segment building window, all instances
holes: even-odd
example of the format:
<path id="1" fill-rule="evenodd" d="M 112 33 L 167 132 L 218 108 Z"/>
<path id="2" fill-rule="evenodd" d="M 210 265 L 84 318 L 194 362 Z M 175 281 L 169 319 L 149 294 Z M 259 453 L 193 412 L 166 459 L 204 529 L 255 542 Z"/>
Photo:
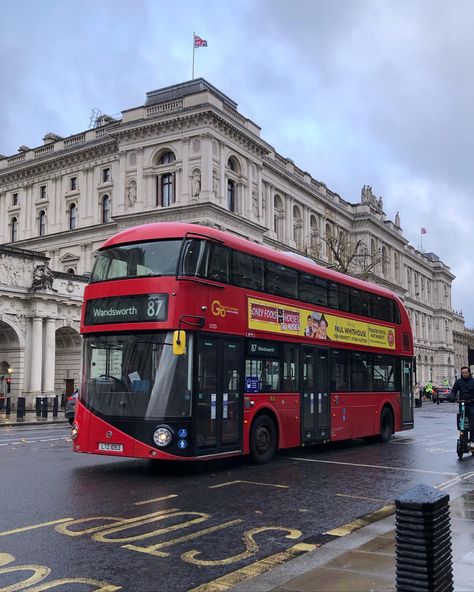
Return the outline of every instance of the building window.
<path id="1" fill-rule="evenodd" d="M 12 194 L 12 206 L 18 206 L 18 192 L 17 194 L 16 192 Z"/>
<path id="2" fill-rule="evenodd" d="M 71 177 L 70 180 L 70 191 L 76 191 L 77 189 L 77 177 Z"/>
<path id="3" fill-rule="evenodd" d="M 75 270 L 72 268 L 68 268 L 66 271 L 67 274 L 71 275 L 75 275 Z"/>
<path id="4" fill-rule="evenodd" d="M 157 183 L 156 188 L 157 192 L 156 199 L 156 206 L 167 207 L 175 202 L 175 174 L 173 169 L 171 166 L 167 171 L 157 176 Z M 175 154 L 171 151 L 166 151 L 159 157 L 158 165 L 170 165 L 174 163 L 176 159 Z"/>
<path id="5" fill-rule="evenodd" d="M 45 236 L 46 232 L 46 212 L 42 209 L 39 213 L 39 219 L 38 217 L 39 225 L 39 236 Z"/>
<path id="6" fill-rule="evenodd" d="M 235 192 L 236 194 L 235 182 L 232 180 L 228 180 L 227 187 L 227 206 L 230 211 L 234 212 L 235 210 Z"/>
<path id="7" fill-rule="evenodd" d="M 158 177 L 158 188 L 157 205 L 164 207 L 171 205 L 175 201 L 174 196 L 174 173 L 167 173 Z"/>
<path id="8" fill-rule="evenodd" d="M 176 159 L 175 155 L 172 151 L 168 151 L 164 153 L 160 157 L 159 161 L 159 165 L 170 164 L 174 163 Z"/>
<path id="9" fill-rule="evenodd" d="M 40 186 L 40 191 L 39 198 L 42 199 L 46 199 L 47 196 L 46 191 L 47 188 L 46 185 L 42 185 L 44 186 Z"/>
<path id="10" fill-rule="evenodd" d="M 17 240 L 18 236 L 18 221 L 16 217 L 15 217 L 11 219 L 11 242 L 15 242 Z"/>
<path id="11" fill-rule="evenodd" d="M 77 207 L 75 203 L 72 203 L 69 207 L 69 230 L 73 230 L 77 228 Z"/>
<path id="12" fill-rule="evenodd" d="M 102 223 L 106 223 L 110 222 L 110 213 L 111 209 L 110 204 L 110 199 L 109 195 L 105 195 L 102 200 Z"/>
<path id="13" fill-rule="evenodd" d="M 107 168 L 102 169 L 102 183 L 107 183 L 111 182 L 111 170 L 108 166 Z"/>

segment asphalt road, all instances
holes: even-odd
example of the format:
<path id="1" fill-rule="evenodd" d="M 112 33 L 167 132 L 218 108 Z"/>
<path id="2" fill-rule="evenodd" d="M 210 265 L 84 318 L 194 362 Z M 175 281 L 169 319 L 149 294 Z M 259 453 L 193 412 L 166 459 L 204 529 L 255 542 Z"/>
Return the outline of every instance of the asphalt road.
<path id="1" fill-rule="evenodd" d="M 266 466 L 255 466 L 243 459 L 216 463 L 170 464 L 73 454 L 67 425 L 0 428 L 1 481 L 0 540 L 0 591 L 16 590 L 73 592 L 126 590 L 131 592 L 204 591 L 216 590 L 215 579 L 223 591 L 235 581 L 235 572 L 243 569 L 250 576 L 331 540 L 337 528 L 393 502 L 394 498 L 415 484 L 448 485 L 474 469 L 474 455 L 459 463 L 456 454 L 455 404 L 426 404 L 416 411 L 416 430 L 397 434 L 388 445 L 360 441 L 286 451 Z"/>

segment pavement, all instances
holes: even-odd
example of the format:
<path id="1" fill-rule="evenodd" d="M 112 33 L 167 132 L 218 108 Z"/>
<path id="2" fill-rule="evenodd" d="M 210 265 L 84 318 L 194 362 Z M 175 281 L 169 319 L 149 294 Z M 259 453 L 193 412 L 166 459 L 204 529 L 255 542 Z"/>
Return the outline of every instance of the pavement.
<path id="1" fill-rule="evenodd" d="M 261 574 L 251 578 L 244 568 L 236 573 L 233 588 L 219 588 L 219 580 L 215 580 L 208 591 L 215 592 L 224 589 L 234 592 L 386 592 L 396 591 L 395 505 L 385 507 L 354 522 L 324 533 L 330 541 L 310 551 L 306 552 L 289 561 L 284 562 L 269 571 L 265 571 L 265 559 L 262 563 Z M 449 495 L 451 535 L 453 586 L 454 592 L 474 592 L 474 471 L 459 476 L 443 487 Z M 35 412 L 26 412 L 25 418 L 17 418 L 15 413 L 7 417 L 3 409 L 0 413 L 0 426 L 10 426 L 67 423 L 62 409 L 55 418 L 49 412 L 47 418 L 37 417 Z M 296 554 L 304 550 L 305 542 L 295 546 Z M 448 539 L 444 544 L 450 544 Z"/>
<path id="2" fill-rule="evenodd" d="M 313 550 L 303 554 L 267 572 L 237 584 L 230 588 L 231 592 L 386 592 L 396 591 L 395 506 L 388 506 L 358 521 L 328 532 L 328 536 L 336 536 L 331 541 Z M 469 473 L 452 484 L 449 491 L 450 501 L 450 511 L 453 587 L 423 587 L 414 583 L 412 587 L 402 590 L 442 590 L 458 592 L 474 592 L 474 473 Z M 381 513 L 389 516 L 378 520 Z M 374 518 L 373 523 L 360 527 Z M 244 577 L 245 567 L 241 572 Z M 448 539 L 444 544 L 450 544 Z"/>
<path id="3" fill-rule="evenodd" d="M 35 411 L 26 411 L 24 418 L 18 418 L 16 414 L 16 410 L 13 410 L 10 415 L 6 415 L 5 409 L 0 411 L 0 427 L 5 426 L 34 425 L 46 424 L 48 425 L 60 423 L 68 423 L 64 416 L 64 410 L 59 409 L 57 417 L 53 417 L 52 411 L 48 409 L 48 416 L 45 418 L 41 417 L 37 417 Z"/>

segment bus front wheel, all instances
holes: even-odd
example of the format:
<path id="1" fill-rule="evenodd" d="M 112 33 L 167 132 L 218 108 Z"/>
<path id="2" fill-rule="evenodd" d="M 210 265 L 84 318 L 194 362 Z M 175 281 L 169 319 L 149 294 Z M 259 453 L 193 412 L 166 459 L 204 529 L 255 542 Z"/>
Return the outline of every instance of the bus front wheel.
<path id="1" fill-rule="evenodd" d="M 267 415 L 261 415 L 256 418 L 252 425 L 250 437 L 250 451 L 252 460 L 257 464 L 263 464 L 271 460 L 276 450 L 277 444 L 277 434 L 275 425 L 272 419 Z"/>
<path id="2" fill-rule="evenodd" d="M 380 435 L 379 437 L 381 442 L 385 443 L 389 442 L 392 436 L 394 431 L 394 427 L 393 416 L 391 412 L 388 408 L 383 408 L 380 421 Z"/>

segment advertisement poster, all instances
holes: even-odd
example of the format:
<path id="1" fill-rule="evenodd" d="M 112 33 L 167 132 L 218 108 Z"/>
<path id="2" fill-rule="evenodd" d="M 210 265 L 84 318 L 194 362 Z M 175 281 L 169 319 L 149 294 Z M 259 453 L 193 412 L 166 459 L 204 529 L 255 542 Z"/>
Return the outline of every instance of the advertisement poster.
<path id="1" fill-rule="evenodd" d="M 329 314 L 312 310 L 277 304 L 259 299 L 248 298 L 248 328 L 258 330 L 288 335 L 294 335 L 310 337 L 319 340 L 328 340 L 336 342 L 375 347 L 391 350 L 395 350 L 395 330 L 391 327 L 363 321 L 358 321 L 334 314 Z"/>

